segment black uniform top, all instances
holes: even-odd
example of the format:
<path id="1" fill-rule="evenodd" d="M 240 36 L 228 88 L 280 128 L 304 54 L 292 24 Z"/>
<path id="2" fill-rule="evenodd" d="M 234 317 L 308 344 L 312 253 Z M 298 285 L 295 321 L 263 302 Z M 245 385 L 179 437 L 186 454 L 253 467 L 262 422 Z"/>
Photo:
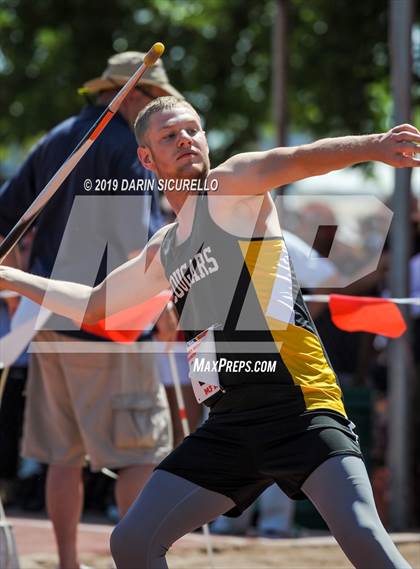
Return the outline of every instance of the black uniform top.
<path id="1" fill-rule="evenodd" d="M 299 289 L 282 236 L 266 238 L 243 238 L 228 233 L 214 222 L 209 211 L 207 193 L 198 196 L 191 233 L 183 243 L 176 244 L 177 223 L 169 229 L 161 244 L 161 259 L 167 277 L 172 287 L 174 303 L 180 319 L 180 325 L 188 341 L 201 336 L 209 328 L 214 336 L 214 359 L 217 363 L 212 373 L 216 373 L 222 389 L 206 401 L 209 406 L 218 409 L 258 407 L 275 402 L 284 404 L 284 414 L 325 409 L 345 415 L 341 391 Z M 204 384 L 208 370 L 202 369 Z"/>

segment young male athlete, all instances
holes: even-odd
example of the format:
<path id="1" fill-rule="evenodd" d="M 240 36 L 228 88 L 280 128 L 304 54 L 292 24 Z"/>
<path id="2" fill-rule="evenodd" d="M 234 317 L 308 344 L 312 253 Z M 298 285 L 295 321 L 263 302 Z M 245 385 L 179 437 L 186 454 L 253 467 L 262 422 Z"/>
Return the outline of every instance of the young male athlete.
<path id="1" fill-rule="evenodd" d="M 384 134 L 326 139 L 309 145 L 236 155 L 210 172 L 206 137 L 197 114 L 190 104 L 165 96 L 149 104 L 138 116 L 135 129 L 139 145 L 138 155 L 144 166 L 155 172 L 162 182 L 183 180 L 183 191 L 167 191 L 167 196 L 177 215 L 177 222 L 158 231 L 140 256 L 117 269 L 100 285 L 93 288 L 78 284 L 50 280 L 0 266 L 0 286 L 23 294 L 57 312 L 76 319 L 91 322 L 140 302 L 170 286 L 183 330 L 190 345 L 193 384 L 199 399 L 211 407 L 209 419 L 159 465 L 145 488 L 111 536 L 111 549 L 118 568 L 166 568 L 165 553 L 177 538 L 222 514 L 234 515 L 246 508 L 269 484 L 276 483 L 292 498 L 307 497 L 314 503 L 351 562 L 358 568 L 409 568 L 390 539 L 379 520 L 354 427 L 346 417 L 339 385 L 299 292 L 281 234 L 277 213 L 268 192 L 274 187 L 367 160 L 378 160 L 397 167 L 419 167 L 420 161 L 415 158 L 420 132 L 411 125 L 401 125 Z M 212 190 L 196 193 L 197 180 Z"/>

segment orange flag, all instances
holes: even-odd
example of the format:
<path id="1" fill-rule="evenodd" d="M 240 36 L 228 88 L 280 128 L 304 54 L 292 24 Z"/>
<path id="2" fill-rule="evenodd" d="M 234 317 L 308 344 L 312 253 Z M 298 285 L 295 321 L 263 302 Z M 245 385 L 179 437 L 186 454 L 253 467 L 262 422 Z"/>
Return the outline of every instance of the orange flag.
<path id="1" fill-rule="evenodd" d="M 397 305 L 391 301 L 383 298 L 363 297 L 357 297 L 332 294 L 329 300 L 329 307 L 333 323 L 340 329 L 350 332 L 362 331 L 394 338 L 401 336 L 407 329 L 406 324 Z"/>
<path id="2" fill-rule="evenodd" d="M 143 303 L 124 310 L 104 319 L 93 325 L 82 324 L 82 329 L 87 332 L 109 339 L 116 342 L 134 342 L 140 335 L 145 330 L 155 323 L 163 309 L 169 301 L 172 295 L 171 291 L 164 291 Z"/>

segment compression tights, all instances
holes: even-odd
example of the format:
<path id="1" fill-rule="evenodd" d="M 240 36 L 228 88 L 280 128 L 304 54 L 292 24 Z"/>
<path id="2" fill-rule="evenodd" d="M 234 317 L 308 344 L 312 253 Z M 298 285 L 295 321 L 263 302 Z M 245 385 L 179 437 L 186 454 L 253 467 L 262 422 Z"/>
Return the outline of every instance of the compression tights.
<path id="1" fill-rule="evenodd" d="M 111 534 L 111 550 L 118 569 L 167 569 L 165 555 L 170 546 L 183 535 L 196 529 L 232 508 L 234 504 L 232 500 L 221 494 L 207 490 L 168 472 L 156 470 L 142 493 Z M 410 569 L 409 564 L 403 558 L 385 530 L 377 513 L 370 483 L 363 461 L 356 456 L 336 456 L 324 462 L 306 480 L 302 489 L 317 508 L 350 561 L 358 569 Z"/>

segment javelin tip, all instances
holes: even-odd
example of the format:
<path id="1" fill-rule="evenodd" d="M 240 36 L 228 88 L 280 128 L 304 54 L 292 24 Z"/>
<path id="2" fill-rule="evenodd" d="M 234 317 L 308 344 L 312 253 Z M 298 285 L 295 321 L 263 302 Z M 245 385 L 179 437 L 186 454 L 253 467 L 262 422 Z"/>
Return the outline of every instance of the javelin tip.
<path id="1" fill-rule="evenodd" d="M 150 67 L 160 58 L 163 53 L 165 49 L 164 45 L 162 43 L 158 42 L 151 47 L 151 48 L 146 55 L 144 59 L 144 64 L 146 67 Z"/>

